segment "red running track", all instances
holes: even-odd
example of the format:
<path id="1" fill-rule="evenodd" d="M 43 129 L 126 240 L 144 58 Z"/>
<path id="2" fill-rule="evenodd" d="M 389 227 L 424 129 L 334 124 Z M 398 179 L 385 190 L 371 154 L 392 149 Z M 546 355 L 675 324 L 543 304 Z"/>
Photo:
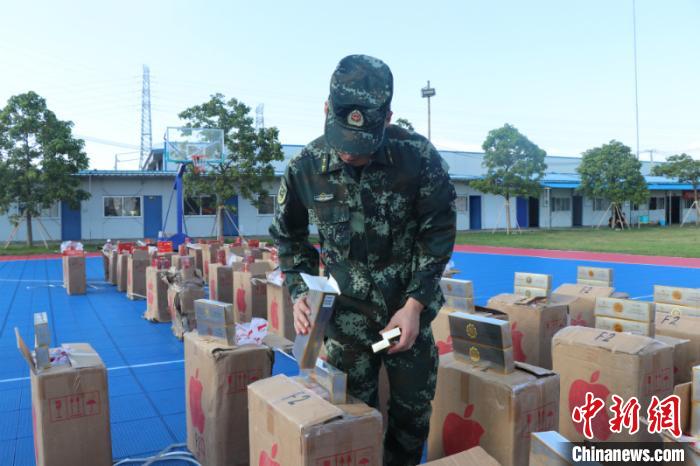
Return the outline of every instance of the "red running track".
<path id="1" fill-rule="evenodd" d="M 518 248 L 486 246 L 464 245 L 455 245 L 455 252 L 461 252 L 483 254 L 522 256 L 545 258 L 617 263 L 695 268 L 700 268 L 700 258 L 690 258 L 659 256 L 649 256 L 615 253 L 605 253 L 574 251 Z"/>
<path id="2" fill-rule="evenodd" d="M 52 259 L 60 258 L 63 255 L 56 253 L 52 253 L 50 254 L 24 255 L 14 255 L 0 256 L 0 262 L 6 261 L 27 260 Z M 90 252 L 86 253 L 86 257 L 92 257 L 99 256 L 102 254 L 99 252 Z"/>

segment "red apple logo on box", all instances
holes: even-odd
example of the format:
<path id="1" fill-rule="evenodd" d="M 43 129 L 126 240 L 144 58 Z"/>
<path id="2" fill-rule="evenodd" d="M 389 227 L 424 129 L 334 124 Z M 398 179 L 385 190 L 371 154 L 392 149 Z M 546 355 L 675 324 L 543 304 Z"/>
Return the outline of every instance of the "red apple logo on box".
<path id="1" fill-rule="evenodd" d="M 280 466 L 280 463 L 273 460 L 276 456 L 278 447 L 276 443 L 272 445 L 270 456 L 264 449 L 260 454 L 259 459 L 258 466 Z"/>
<path id="2" fill-rule="evenodd" d="M 445 456 L 447 456 L 458 453 L 479 445 L 481 436 L 486 432 L 478 421 L 468 419 L 473 415 L 474 405 L 470 404 L 465 407 L 464 418 L 455 413 L 450 413 L 445 419 L 443 426 L 443 448 Z"/>
<path id="3" fill-rule="evenodd" d="M 276 298 L 273 298 L 270 307 L 270 319 L 273 330 L 279 330 L 279 306 Z"/>
<path id="4" fill-rule="evenodd" d="M 517 322 L 513 322 L 511 326 L 512 337 L 512 341 L 515 361 L 526 362 L 527 358 L 523 350 L 522 345 L 524 334 L 519 330 L 517 330 Z"/>
<path id="5" fill-rule="evenodd" d="M 201 403 L 203 388 L 202 384 L 198 377 L 199 370 L 197 369 L 194 376 L 191 376 L 189 382 L 189 401 L 191 420 L 194 427 L 198 430 L 200 434 L 203 434 L 205 427 L 205 418 Z"/>
<path id="6" fill-rule="evenodd" d="M 586 405 L 586 393 L 591 392 L 595 397 L 605 401 L 608 397 L 610 392 L 606 386 L 602 384 L 596 383 L 600 376 L 600 371 L 594 371 L 590 377 L 590 381 L 586 381 L 582 379 L 575 380 L 571 385 L 569 392 L 569 413 L 572 414 L 575 408 Z M 605 441 L 610 437 L 611 433 L 609 426 L 609 415 L 607 409 L 603 409 L 591 420 L 591 425 L 594 438 Z M 584 422 L 574 423 L 575 429 L 581 435 L 583 435 Z"/>

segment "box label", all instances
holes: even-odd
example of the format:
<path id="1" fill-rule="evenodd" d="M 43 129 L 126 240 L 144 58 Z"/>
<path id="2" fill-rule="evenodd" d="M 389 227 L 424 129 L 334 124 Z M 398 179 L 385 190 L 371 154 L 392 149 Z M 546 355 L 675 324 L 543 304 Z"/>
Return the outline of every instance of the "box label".
<path id="1" fill-rule="evenodd" d="M 90 416 L 99 415 L 101 411 L 100 399 L 98 391 L 74 394 L 53 398 L 49 400 L 50 410 L 50 418 L 51 422 L 57 422 Z"/>

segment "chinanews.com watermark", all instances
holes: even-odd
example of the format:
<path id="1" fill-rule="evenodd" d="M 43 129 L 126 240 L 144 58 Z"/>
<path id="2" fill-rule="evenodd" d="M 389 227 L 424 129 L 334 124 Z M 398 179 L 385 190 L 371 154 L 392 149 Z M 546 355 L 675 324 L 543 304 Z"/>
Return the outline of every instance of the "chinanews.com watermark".
<path id="1" fill-rule="evenodd" d="M 666 464 L 681 464 L 685 462 L 685 450 L 682 448 L 675 448 L 654 444 L 650 444 L 646 447 L 637 447 L 631 448 L 627 445 L 618 443 L 619 444 L 600 444 L 602 446 L 574 444 L 571 449 L 571 458 L 575 464 L 582 463 L 621 464 L 647 463 Z"/>

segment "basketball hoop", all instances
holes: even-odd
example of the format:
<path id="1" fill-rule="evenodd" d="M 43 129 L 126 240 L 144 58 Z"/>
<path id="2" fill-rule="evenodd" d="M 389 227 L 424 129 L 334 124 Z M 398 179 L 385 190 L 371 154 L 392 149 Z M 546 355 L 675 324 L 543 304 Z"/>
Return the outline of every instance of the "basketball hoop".
<path id="1" fill-rule="evenodd" d="M 205 172 L 206 164 L 206 156 L 199 154 L 197 155 L 192 155 L 191 157 L 193 168 L 195 174 L 201 174 Z"/>

